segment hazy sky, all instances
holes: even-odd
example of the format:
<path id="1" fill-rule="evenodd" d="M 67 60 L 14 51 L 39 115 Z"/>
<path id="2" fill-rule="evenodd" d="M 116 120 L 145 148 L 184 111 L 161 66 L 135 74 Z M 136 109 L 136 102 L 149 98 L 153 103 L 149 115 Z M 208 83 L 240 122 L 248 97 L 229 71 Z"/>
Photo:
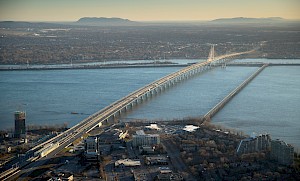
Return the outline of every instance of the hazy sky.
<path id="1" fill-rule="evenodd" d="M 288 19 L 300 19 L 300 0 L 0 0 L 0 20 L 31 21 L 75 21 L 82 17 L 119 17 L 137 21 L 150 21 L 195 20 L 209 20 L 219 18 L 242 17 L 282 17 Z"/>

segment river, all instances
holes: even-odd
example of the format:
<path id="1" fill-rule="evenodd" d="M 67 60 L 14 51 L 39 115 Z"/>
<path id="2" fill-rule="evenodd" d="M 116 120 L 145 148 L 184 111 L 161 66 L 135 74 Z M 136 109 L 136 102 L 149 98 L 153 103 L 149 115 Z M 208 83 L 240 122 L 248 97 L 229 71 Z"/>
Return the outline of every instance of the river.
<path id="1" fill-rule="evenodd" d="M 75 70 L 50 70 L 28 71 L 0 71 L 0 121 L 1 129 L 9 129 L 14 127 L 14 119 L 13 114 L 15 110 L 26 110 L 26 125 L 52 125 L 65 123 L 69 126 L 74 125 L 86 117 L 135 90 L 163 76 L 180 69 L 180 67 L 162 67 L 160 68 L 138 68 Z M 268 67 L 234 98 L 213 118 L 211 122 L 243 131 L 247 134 L 269 132 L 273 138 L 279 138 L 300 148 L 300 93 L 300 66 L 280 66 L 276 67 Z M 187 117 L 198 117 L 204 114 L 222 99 L 245 79 L 258 69 L 258 67 L 243 67 L 227 66 L 227 68 L 216 68 L 181 83 L 140 105 L 133 111 L 124 115 L 120 118 L 125 121 L 136 119 L 159 120 L 181 119 Z M 259 62 L 271 60 L 258 59 L 238 60 L 239 61 Z M 299 62 L 300 60 L 273 60 L 277 62 Z"/>

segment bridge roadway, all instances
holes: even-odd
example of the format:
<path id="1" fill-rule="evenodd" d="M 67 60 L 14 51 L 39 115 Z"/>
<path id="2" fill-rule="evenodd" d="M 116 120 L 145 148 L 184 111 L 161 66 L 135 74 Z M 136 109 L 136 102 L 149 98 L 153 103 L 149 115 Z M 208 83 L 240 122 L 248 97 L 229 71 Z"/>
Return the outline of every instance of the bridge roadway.
<path id="1" fill-rule="evenodd" d="M 99 111 L 91 115 L 74 126 L 69 129 L 50 139 L 36 146 L 27 152 L 25 156 L 23 156 L 27 158 L 34 157 L 34 152 L 51 143 L 59 143 L 59 146 L 49 153 L 46 157 L 38 158 L 30 163 L 30 161 L 19 163 L 21 172 L 18 173 L 18 176 L 26 172 L 23 170 L 21 168 L 31 168 L 33 164 L 36 167 L 43 164 L 45 159 L 49 159 L 60 151 L 65 147 L 71 144 L 77 139 L 83 136 L 84 134 L 89 132 L 96 127 L 104 122 L 107 122 L 109 118 L 113 117 L 130 107 L 137 103 L 141 100 L 148 96 L 156 93 L 182 80 L 186 79 L 195 74 L 203 71 L 209 68 L 213 64 L 235 56 L 251 53 L 256 50 L 252 50 L 250 51 L 241 52 L 237 53 L 233 53 L 212 58 L 210 58 L 206 61 L 191 65 L 161 78 L 139 89 L 120 99 Z M 1 172 L 0 177 L 1 178 L 2 174 Z M 10 176 L 6 176 L 7 179 Z"/>
<path id="2" fill-rule="evenodd" d="M 231 92 L 215 106 L 204 115 L 204 119 L 205 121 L 209 121 L 211 117 L 213 117 L 218 111 L 224 107 L 227 102 L 228 102 L 237 94 L 251 81 L 262 71 L 268 66 L 270 65 L 268 64 L 263 64 L 260 68 L 244 81 L 237 87 Z"/>
<path id="3" fill-rule="evenodd" d="M 265 64 L 267 63 L 259 62 L 232 62 L 234 63 L 229 63 L 225 65 L 228 66 L 244 66 L 249 67 L 247 66 L 252 67 L 250 66 L 256 67 L 260 67 L 264 65 Z M 300 63 L 268 63 L 268 66 L 300 66 Z"/>

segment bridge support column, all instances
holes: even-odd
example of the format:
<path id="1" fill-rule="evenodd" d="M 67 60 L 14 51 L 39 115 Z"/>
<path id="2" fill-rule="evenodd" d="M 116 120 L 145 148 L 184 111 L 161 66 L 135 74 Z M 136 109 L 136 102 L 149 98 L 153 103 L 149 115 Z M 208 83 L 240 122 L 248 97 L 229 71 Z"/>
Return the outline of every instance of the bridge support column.
<path id="1" fill-rule="evenodd" d="M 108 119 L 105 119 L 104 123 L 107 124 L 108 123 Z"/>

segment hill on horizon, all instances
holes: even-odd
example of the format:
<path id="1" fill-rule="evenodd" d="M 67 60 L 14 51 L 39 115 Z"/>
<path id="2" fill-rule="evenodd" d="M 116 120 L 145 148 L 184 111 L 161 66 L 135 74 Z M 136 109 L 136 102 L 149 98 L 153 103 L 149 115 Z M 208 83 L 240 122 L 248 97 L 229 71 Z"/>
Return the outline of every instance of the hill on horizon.
<path id="1" fill-rule="evenodd" d="M 237 17 L 233 18 L 224 18 L 216 19 L 209 22 L 218 23 L 277 23 L 284 22 L 287 20 L 280 17 L 276 17 L 262 18 L 254 18 L 240 17 Z"/>
<path id="2" fill-rule="evenodd" d="M 82 17 L 84 18 L 80 18 L 77 22 L 76 20 L 76 24 L 87 25 L 131 25 L 136 24 L 139 22 L 132 21 L 128 19 L 119 18 L 115 17 L 110 18 L 104 17 Z"/>
<path id="3" fill-rule="evenodd" d="M 209 25 L 216 26 L 214 25 L 220 26 L 218 25 L 224 26 L 231 25 L 229 26 L 235 25 L 240 26 L 238 25 L 253 26 L 265 26 L 276 25 L 285 26 L 283 25 L 300 26 L 300 20 L 294 20 L 284 19 L 280 17 L 260 18 L 235 17 L 233 18 L 222 18 L 209 21 L 200 21 L 202 20 L 196 21 L 132 21 L 128 19 L 121 18 L 115 17 L 111 18 L 103 17 L 83 17 L 75 21 L 65 21 L 49 22 L 45 21 L 45 22 L 39 21 L 41 22 L 19 21 L 0 21 L 0 27 L 3 28 L 63 28 L 67 28 L 81 26 L 101 26 L 99 27 L 108 26 L 175 26 L 173 25 L 180 26 Z"/>

